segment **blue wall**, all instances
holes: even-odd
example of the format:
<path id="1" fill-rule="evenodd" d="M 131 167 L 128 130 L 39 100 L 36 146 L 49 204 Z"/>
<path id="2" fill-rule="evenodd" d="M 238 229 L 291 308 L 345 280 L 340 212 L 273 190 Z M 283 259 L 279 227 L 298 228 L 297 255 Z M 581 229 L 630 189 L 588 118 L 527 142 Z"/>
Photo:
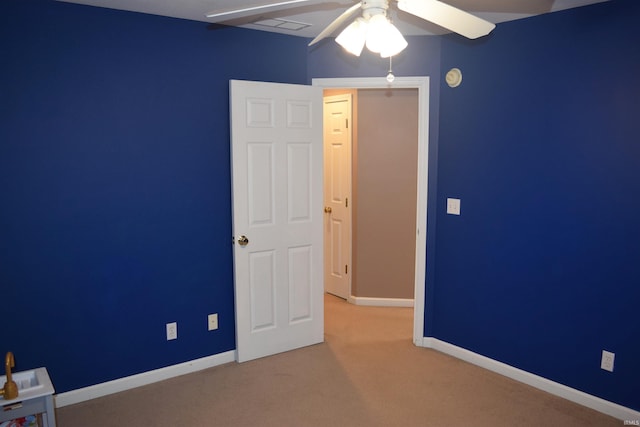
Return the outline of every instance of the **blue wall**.
<path id="1" fill-rule="evenodd" d="M 5 0 L 0 18 L 0 199 L 0 280 L 3 324 L 0 328 L 0 354 L 14 351 L 18 370 L 47 366 L 57 393 L 234 349 L 235 343 L 233 304 L 228 106 L 228 82 L 230 78 L 306 83 L 306 39 L 238 29 L 209 27 L 202 23 L 47 1 Z M 179 340 L 166 342 L 164 324 L 177 320 Z M 219 331 L 206 332 L 206 314 L 219 312 Z"/>
<path id="2" fill-rule="evenodd" d="M 7 0 L 0 21 L 0 285 L 4 318 L 14 319 L 0 328 L 0 354 L 12 349 L 19 370 L 47 365 L 58 393 L 234 349 L 228 106 L 228 80 L 232 78 L 307 84 L 314 77 L 384 77 L 389 63 L 366 53 L 359 60 L 346 55 L 333 43 L 325 42 L 308 50 L 306 39 L 41 0 Z M 608 3 L 499 25 L 491 36 L 471 43 L 459 37 L 409 37 L 409 48 L 393 61 L 396 76 L 431 76 L 427 289 L 425 334 L 635 409 L 640 409 L 639 335 L 640 231 L 640 149 L 638 145 L 640 100 L 639 4 L 633 0 L 614 0 Z M 463 70 L 463 85 L 453 90 L 442 83 L 441 74 L 455 65 Z M 601 349 L 617 352 L 614 374 L 599 369 Z M 462 198 L 462 216 L 445 215 L 445 197 Z M 178 321 L 179 340 L 167 342 L 163 324 Z M 220 313 L 220 330 L 206 332 L 206 314 Z"/>
<path id="3" fill-rule="evenodd" d="M 455 36 L 442 38 L 442 73 L 454 66 L 463 70 L 463 84 L 454 90 L 442 84 L 440 114 L 437 252 L 434 303 L 434 337 L 633 409 L 640 410 L 640 322 L 638 304 L 640 297 L 640 27 L 640 3 L 633 0 L 616 0 L 606 3 L 498 25 L 492 36 L 470 43 Z M 600 370 L 601 350 L 616 352 L 614 373 Z M 461 217 L 446 215 L 446 197 L 461 197 Z"/>

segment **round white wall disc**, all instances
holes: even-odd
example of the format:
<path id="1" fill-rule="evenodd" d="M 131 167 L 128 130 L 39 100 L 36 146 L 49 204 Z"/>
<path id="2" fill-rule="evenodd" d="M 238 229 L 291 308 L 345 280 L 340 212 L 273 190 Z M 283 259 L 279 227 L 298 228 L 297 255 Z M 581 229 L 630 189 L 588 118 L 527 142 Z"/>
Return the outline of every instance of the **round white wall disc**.
<path id="1" fill-rule="evenodd" d="M 457 68 L 453 68 L 447 72 L 445 79 L 447 84 L 451 87 L 456 87 L 460 85 L 462 80 L 462 75 L 461 71 Z"/>

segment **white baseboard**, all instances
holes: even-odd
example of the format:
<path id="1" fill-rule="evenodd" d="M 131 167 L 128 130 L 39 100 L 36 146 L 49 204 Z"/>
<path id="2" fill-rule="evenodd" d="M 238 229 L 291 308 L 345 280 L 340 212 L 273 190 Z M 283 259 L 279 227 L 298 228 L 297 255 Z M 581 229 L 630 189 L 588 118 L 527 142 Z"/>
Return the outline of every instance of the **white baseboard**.
<path id="1" fill-rule="evenodd" d="M 159 369 L 121 378 L 79 389 L 77 389 L 55 395 L 55 406 L 59 408 L 119 392 L 124 391 L 182 375 L 195 372 L 228 363 L 232 362 L 236 360 L 236 350 L 226 352 Z"/>
<path id="2" fill-rule="evenodd" d="M 364 306 L 392 307 L 414 307 L 414 299 L 387 298 L 360 297 L 352 296 L 348 296 L 348 302 L 352 304 Z"/>
<path id="3" fill-rule="evenodd" d="M 506 364 L 434 338 L 425 337 L 422 342 L 422 347 L 430 348 L 452 356 L 526 384 L 581 405 L 622 420 L 627 420 L 631 421 L 640 420 L 640 412 L 580 391 Z"/>

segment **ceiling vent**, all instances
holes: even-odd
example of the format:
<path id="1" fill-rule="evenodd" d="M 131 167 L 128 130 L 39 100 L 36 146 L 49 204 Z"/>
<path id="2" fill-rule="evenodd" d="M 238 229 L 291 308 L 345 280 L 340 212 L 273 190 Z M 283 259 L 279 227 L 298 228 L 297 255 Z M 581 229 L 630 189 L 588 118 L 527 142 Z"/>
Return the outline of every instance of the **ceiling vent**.
<path id="1" fill-rule="evenodd" d="M 251 24 L 267 27 L 288 30 L 293 31 L 297 31 L 311 26 L 311 24 L 298 22 L 289 20 L 270 18 L 271 19 L 265 19 L 252 22 Z"/>

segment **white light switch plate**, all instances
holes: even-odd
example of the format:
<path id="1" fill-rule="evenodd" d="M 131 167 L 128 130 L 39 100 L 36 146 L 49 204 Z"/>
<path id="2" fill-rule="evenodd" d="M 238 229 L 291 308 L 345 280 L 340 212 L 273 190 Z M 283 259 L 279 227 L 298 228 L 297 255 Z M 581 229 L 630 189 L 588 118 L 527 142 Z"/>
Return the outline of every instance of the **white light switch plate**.
<path id="1" fill-rule="evenodd" d="M 460 215 L 460 203 L 461 203 L 460 199 L 451 198 L 447 198 L 447 214 L 458 215 Z"/>
<path id="2" fill-rule="evenodd" d="M 218 328 L 218 315 L 219 314 L 215 313 L 213 314 L 209 314 L 208 317 L 208 330 L 210 331 L 219 329 Z"/>

